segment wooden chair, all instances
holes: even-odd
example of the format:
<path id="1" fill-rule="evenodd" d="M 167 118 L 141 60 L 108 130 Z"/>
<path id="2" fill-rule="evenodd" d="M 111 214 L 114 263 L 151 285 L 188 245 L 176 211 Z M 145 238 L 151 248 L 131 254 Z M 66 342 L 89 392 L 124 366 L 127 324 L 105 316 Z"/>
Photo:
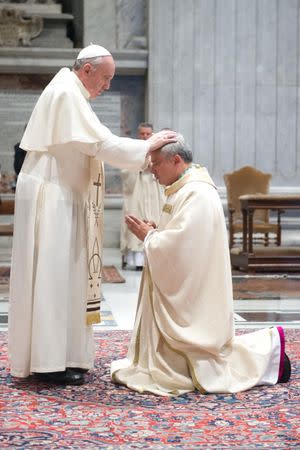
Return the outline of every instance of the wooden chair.
<path id="1" fill-rule="evenodd" d="M 262 172 L 250 166 L 245 166 L 238 170 L 231 173 L 224 174 L 224 179 L 227 192 L 227 200 L 229 219 L 229 247 L 232 248 L 236 241 L 235 235 L 242 232 L 243 228 L 239 197 L 248 194 L 268 194 L 270 182 L 272 175 L 267 173 Z M 277 218 L 277 224 L 269 222 L 269 210 L 255 210 L 253 220 L 253 226 L 254 242 L 258 243 L 262 242 L 265 246 L 269 246 L 269 234 L 275 235 L 274 239 L 277 246 L 281 245 L 281 238 L 280 215 L 283 211 L 278 211 Z"/>
<path id="2" fill-rule="evenodd" d="M 14 200 L 12 199 L 2 199 L 0 196 L 0 215 L 14 215 Z M 0 222 L 0 236 L 12 236 L 13 234 L 13 223 L 4 223 Z"/>

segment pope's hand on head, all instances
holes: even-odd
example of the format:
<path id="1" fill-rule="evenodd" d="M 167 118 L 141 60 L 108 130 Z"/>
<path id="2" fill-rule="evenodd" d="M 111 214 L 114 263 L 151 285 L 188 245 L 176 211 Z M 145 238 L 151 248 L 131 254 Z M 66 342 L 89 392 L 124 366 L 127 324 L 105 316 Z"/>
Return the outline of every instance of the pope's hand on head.
<path id="1" fill-rule="evenodd" d="M 162 131 L 152 134 L 152 136 L 148 139 L 148 143 L 150 143 L 149 153 L 150 152 L 157 150 L 167 144 L 172 143 L 177 141 L 177 133 L 171 130 L 162 130 Z"/>

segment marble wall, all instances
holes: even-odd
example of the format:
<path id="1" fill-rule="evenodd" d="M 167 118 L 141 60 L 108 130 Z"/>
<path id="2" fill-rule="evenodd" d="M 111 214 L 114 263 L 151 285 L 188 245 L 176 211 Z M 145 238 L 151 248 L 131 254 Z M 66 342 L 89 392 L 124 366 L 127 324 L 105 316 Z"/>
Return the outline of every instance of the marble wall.
<path id="1" fill-rule="evenodd" d="M 195 160 L 207 166 L 219 186 L 224 186 L 222 174 L 248 164 L 273 174 L 272 185 L 282 191 L 290 191 L 300 187 L 300 156 L 299 152 L 300 128 L 299 108 L 300 38 L 300 0 L 81 0 L 62 0 L 63 12 L 74 15 L 75 44 L 79 46 L 94 41 L 106 46 L 112 51 L 118 63 L 118 73 L 127 75 L 117 83 L 126 90 L 130 74 L 139 74 L 144 91 L 137 94 L 138 103 L 132 123 L 129 127 L 131 133 L 140 119 L 152 121 L 156 129 L 168 126 L 181 131 L 187 138 L 195 154 Z M 3 49 L 6 64 L 9 57 Z M 149 46 L 149 59 L 147 63 L 147 50 Z M 14 59 L 16 65 L 21 56 Z M 127 133 L 125 124 L 122 130 Z"/>
<path id="2" fill-rule="evenodd" d="M 28 121 L 35 103 L 44 86 L 53 78 L 49 75 L 38 75 L 4 74 L 0 74 L 0 121 L 1 125 L 0 132 L 0 156 L 1 172 L 9 174 L 14 173 L 13 167 L 14 145 L 20 141 L 25 127 Z"/>
<path id="3" fill-rule="evenodd" d="M 300 45 L 300 0 L 184 0 L 149 0 L 149 59 L 148 74 L 149 116 L 157 127 L 169 126 L 184 133 L 193 150 L 195 160 L 207 166 L 218 185 L 223 185 L 223 174 L 246 165 L 254 166 L 273 175 L 272 186 L 281 191 L 300 191 L 300 107 L 299 85 L 300 63 L 299 51 Z"/>
<path id="4" fill-rule="evenodd" d="M 119 93 L 120 97 L 120 103 L 119 132 L 115 131 L 117 135 L 136 138 L 137 127 L 140 122 L 145 120 L 145 105 L 144 97 L 145 93 L 145 79 L 141 76 L 116 76 L 112 82 L 111 88 L 109 92 L 114 93 Z M 106 194 L 121 194 L 122 190 L 122 183 L 119 169 L 106 165 Z"/>
<path id="5" fill-rule="evenodd" d="M 83 13 L 84 17 L 83 38 L 83 45 L 87 45 L 91 42 L 98 43 L 106 47 L 111 50 L 117 49 L 142 48 L 146 48 L 146 0 L 83 0 Z"/>
<path id="6" fill-rule="evenodd" d="M 34 106 L 43 88 L 50 80 L 52 76 L 26 75 L 7 75 L 1 74 L 0 79 L 0 161 L 2 173 L 13 173 L 13 167 L 14 145 L 21 139 L 25 125 L 29 119 Z M 138 123 L 144 120 L 144 103 L 145 81 L 143 76 L 116 76 L 113 80 L 110 90 L 91 102 L 93 108 L 101 121 L 113 132 L 118 135 L 135 137 Z M 111 194 L 121 194 L 122 188 L 120 173 L 118 169 L 106 166 L 106 193 Z"/>

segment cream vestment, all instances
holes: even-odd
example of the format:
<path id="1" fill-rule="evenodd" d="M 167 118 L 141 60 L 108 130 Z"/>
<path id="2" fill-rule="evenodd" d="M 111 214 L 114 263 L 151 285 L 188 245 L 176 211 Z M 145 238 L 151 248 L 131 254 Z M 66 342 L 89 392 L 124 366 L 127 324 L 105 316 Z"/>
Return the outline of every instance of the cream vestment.
<path id="1" fill-rule="evenodd" d="M 145 141 L 116 137 L 101 123 L 87 101 L 89 94 L 76 75 L 67 68 L 62 68 L 42 93 L 33 111 L 21 143 L 22 148 L 28 152 L 18 179 L 16 191 L 16 201 L 10 294 L 9 325 L 9 348 L 11 375 L 24 378 L 32 372 L 64 371 L 66 367 L 92 368 L 93 364 L 93 340 L 92 327 L 87 325 L 87 293 L 95 281 L 95 308 L 91 303 L 89 313 L 98 306 L 101 283 L 101 267 L 103 195 L 103 181 L 101 177 L 101 166 L 103 161 L 117 167 L 138 170 L 143 164 L 150 145 Z M 93 236 L 93 224 L 99 228 L 100 238 Z M 92 188 L 94 197 L 89 201 Z M 89 218 L 94 218 L 94 223 Z M 93 295 L 88 299 L 93 300 Z"/>
<path id="2" fill-rule="evenodd" d="M 158 228 L 148 233 L 144 242 L 147 264 L 143 273 L 135 323 L 127 358 L 114 361 L 111 368 L 113 380 L 139 392 L 150 392 L 161 395 L 179 395 L 196 389 L 204 393 L 229 393 L 242 391 L 261 384 L 275 384 L 278 379 L 280 359 L 284 353 L 278 328 L 264 329 L 235 337 L 234 326 L 231 271 L 226 227 L 221 203 L 216 189 L 205 168 L 193 166 L 182 178 L 166 189 L 167 198 Z"/>

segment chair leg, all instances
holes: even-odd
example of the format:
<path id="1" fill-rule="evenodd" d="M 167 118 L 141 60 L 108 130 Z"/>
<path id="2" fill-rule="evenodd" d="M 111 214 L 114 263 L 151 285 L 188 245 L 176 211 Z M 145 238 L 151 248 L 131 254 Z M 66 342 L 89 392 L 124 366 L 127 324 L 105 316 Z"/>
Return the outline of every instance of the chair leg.
<path id="1" fill-rule="evenodd" d="M 230 232 L 229 243 L 229 249 L 230 249 L 232 248 L 234 244 L 233 238 L 233 234 L 234 233 Z"/>
<path id="2" fill-rule="evenodd" d="M 267 233 L 265 233 L 264 246 L 267 247 L 269 246 L 269 234 Z"/>
<path id="3" fill-rule="evenodd" d="M 282 210 L 278 210 L 277 213 L 277 237 L 276 241 L 278 247 L 279 246 L 281 245 L 281 215 L 283 212 Z"/>
<path id="4" fill-rule="evenodd" d="M 280 246 L 281 244 L 281 230 L 279 231 L 277 231 L 277 237 L 276 242 L 277 246 Z"/>
<path id="5" fill-rule="evenodd" d="M 230 209 L 229 211 L 229 249 L 231 249 L 233 247 L 234 243 L 233 223 L 233 213 Z"/>

